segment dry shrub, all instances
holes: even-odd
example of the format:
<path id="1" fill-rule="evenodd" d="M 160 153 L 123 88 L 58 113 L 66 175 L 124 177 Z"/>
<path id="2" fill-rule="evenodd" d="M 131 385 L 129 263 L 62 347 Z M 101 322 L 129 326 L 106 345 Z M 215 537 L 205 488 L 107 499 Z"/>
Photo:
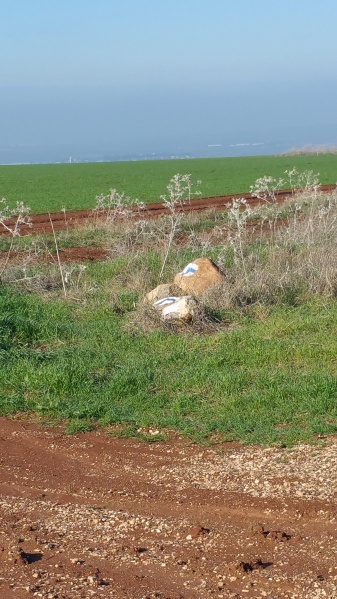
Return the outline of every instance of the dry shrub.
<path id="1" fill-rule="evenodd" d="M 289 214 L 280 227 L 277 219 L 270 219 L 268 235 L 260 228 L 260 236 L 257 223 L 254 235 L 247 225 L 246 214 L 237 211 L 237 230 L 230 233 L 228 244 L 219 253 L 220 260 L 227 248 L 232 248 L 234 264 L 227 272 L 227 282 L 223 289 L 213 291 L 204 300 L 217 309 L 227 309 L 231 306 L 259 303 L 290 303 L 295 304 L 305 298 L 316 294 L 335 297 L 337 286 L 337 256 L 335 251 L 337 239 L 337 210 L 336 193 L 324 197 L 315 195 L 308 202 L 308 195 L 293 198 L 297 208 Z"/>

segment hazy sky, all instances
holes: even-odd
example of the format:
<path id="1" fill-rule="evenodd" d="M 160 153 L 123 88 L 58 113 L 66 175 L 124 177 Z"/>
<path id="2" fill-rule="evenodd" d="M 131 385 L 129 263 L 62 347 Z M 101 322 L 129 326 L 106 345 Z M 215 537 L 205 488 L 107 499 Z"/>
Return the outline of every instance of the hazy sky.
<path id="1" fill-rule="evenodd" d="M 337 140 L 337 0 L 0 0 L 0 144 L 64 144 L 111 145 L 117 150 L 132 152 L 139 147 L 163 147 L 170 145 L 221 143 L 227 136 L 238 141 L 256 137 L 256 141 L 275 135 L 286 136 L 300 130 L 310 138 L 322 131 L 322 144 L 334 132 Z"/>

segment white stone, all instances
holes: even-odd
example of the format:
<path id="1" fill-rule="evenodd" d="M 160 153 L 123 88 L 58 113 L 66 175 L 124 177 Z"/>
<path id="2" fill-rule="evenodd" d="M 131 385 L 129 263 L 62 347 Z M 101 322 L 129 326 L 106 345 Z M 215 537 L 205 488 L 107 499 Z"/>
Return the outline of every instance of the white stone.
<path id="1" fill-rule="evenodd" d="M 181 321 L 188 322 L 193 319 L 194 314 L 195 315 L 198 305 L 195 299 L 191 296 L 183 296 L 182 298 L 177 298 L 175 302 L 172 302 L 164 307 L 162 311 L 162 318 L 166 321 Z"/>

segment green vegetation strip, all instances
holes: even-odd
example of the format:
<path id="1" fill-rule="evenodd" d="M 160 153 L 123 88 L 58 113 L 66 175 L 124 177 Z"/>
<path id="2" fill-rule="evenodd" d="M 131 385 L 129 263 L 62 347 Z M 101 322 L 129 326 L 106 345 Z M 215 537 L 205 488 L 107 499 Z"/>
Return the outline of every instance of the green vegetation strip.
<path id="1" fill-rule="evenodd" d="M 123 329 L 129 314 L 115 314 L 107 303 L 89 307 L 73 305 L 62 300 L 45 302 L 35 295 L 18 295 L 0 287 L 0 412 L 5 415 L 35 412 L 44 417 L 69 420 L 74 423 L 73 430 L 84 428 L 89 423 L 115 424 L 126 423 L 134 430 L 139 427 L 173 428 L 200 440 L 221 432 L 224 439 L 237 439 L 248 442 L 290 444 L 337 431 L 337 386 L 336 335 L 337 305 L 334 301 L 315 299 L 296 308 L 288 306 L 278 307 L 263 321 L 244 316 L 236 325 L 233 311 L 232 326 L 212 335 L 181 335 L 160 330 L 148 333 L 129 334 Z"/>
<path id="2" fill-rule="evenodd" d="M 320 173 L 321 184 L 335 183 L 337 179 L 337 155 L 321 155 L 319 156 L 289 156 L 275 157 L 271 156 L 232 158 L 172 160 L 158 161 L 75 164 L 0 166 L 0 197 L 4 197 L 9 201 L 22 201 L 31 208 L 32 212 L 41 213 L 51 211 L 89 209 L 95 207 L 95 197 L 100 194 L 107 194 L 110 188 L 114 188 L 134 199 L 146 202 L 160 201 L 160 196 L 166 192 L 166 186 L 175 173 L 190 173 L 194 182 L 202 180 L 199 189 L 203 197 L 247 192 L 257 179 L 265 174 L 280 178 L 286 170 L 296 167 L 299 172 L 310 170 Z"/>

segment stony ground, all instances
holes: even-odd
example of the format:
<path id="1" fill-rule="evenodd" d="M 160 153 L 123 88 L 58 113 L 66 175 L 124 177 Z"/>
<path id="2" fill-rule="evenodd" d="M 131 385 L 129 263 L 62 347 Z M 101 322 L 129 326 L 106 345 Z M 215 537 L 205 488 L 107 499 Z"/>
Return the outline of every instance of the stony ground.
<path id="1" fill-rule="evenodd" d="M 66 435 L 62 428 L 48 428 L 23 421 L 0 419 L 0 598 L 5 599 L 28 599 L 33 596 L 54 599 L 125 598 L 129 599 L 284 598 L 337 598 L 337 483 L 336 474 L 337 440 L 320 440 L 319 444 L 290 449 L 246 447 L 236 444 L 227 444 L 209 448 L 190 444 L 174 435 L 166 442 L 147 443 L 130 439 L 116 439 L 105 431 Z"/>

